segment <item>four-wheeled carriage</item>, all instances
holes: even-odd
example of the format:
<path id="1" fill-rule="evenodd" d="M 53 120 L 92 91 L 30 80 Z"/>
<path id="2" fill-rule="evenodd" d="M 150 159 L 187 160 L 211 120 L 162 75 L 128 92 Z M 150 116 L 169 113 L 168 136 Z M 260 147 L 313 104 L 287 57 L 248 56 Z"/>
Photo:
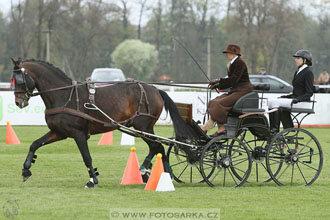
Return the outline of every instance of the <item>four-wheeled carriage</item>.
<path id="1" fill-rule="evenodd" d="M 165 92 L 147 84 L 137 81 L 131 81 L 113 84 L 97 89 L 92 88 L 88 89 L 90 83 L 79 83 L 69 78 L 60 70 L 48 63 L 42 61 L 30 60 L 25 61 L 12 59 L 14 65 L 12 79 L 14 85 L 15 102 L 18 107 L 23 108 L 28 106 L 30 97 L 40 95 L 46 107 L 45 116 L 49 131 L 31 144 L 22 171 L 23 181 L 29 179 L 32 174 L 30 169 L 36 158 L 36 152 L 39 148 L 48 144 L 68 138 L 73 138 L 76 142 L 88 171 L 90 178 L 85 187 L 90 188 L 98 184 L 97 169 L 93 167 L 87 141 L 90 135 L 118 129 L 123 132 L 142 138 L 149 145 L 149 152 L 141 166 L 141 171 L 145 171 L 146 180 L 151 166 L 150 161 L 156 153 L 163 153 L 164 169 L 169 173 L 173 169 L 174 178 L 180 182 L 206 182 L 211 186 L 219 185 L 228 186 L 241 186 L 250 176 L 252 163 L 256 163 L 256 167 L 261 165 L 275 182 L 280 185 L 291 184 L 298 184 L 311 185 L 317 178 L 322 168 L 323 161 L 322 150 L 316 138 L 312 134 L 299 127 L 286 129 L 278 133 L 270 130 L 267 119 L 259 105 L 259 98 L 256 92 L 249 93 L 237 101 L 229 118 L 227 126 L 228 135 L 210 139 L 192 119 L 192 106 L 179 106 L 179 111 L 172 99 Z M 153 129 L 154 125 L 158 119 L 164 106 L 170 113 L 176 135 L 175 139 L 162 137 L 155 135 Z M 292 113 L 296 112 L 309 114 L 314 113 L 313 109 L 289 109 Z M 168 144 L 169 148 L 166 156 L 162 144 Z M 303 117 L 300 121 L 296 120 L 299 126 Z M 186 117 L 182 119 L 180 113 Z M 107 103 L 116 103 L 111 106 Z"/>
<path id="2" fill-rule="evenodd" d="M 308 115 L 314 113 L 314 106 L 310 109 L 287 109 L 293 114 L 293 118 L 299 126 L 295 128 L 285 129 L 278 133 L 271 129 L 266 116 L 267 112 L 259 106 L 263 102 L 263 97 L 259 98 L 258 93 L 254 91 L 240 98 L 235 104 L 225 126 L 227 130 L 227 135 L 223 135 L 212 139 L 203 132 L 198 125 L 192 118 L 192 106 L 187 104 L 178 103 L 177 108 L 185 120 L 195 133 L 194 137 L 186 140 L 186 142 L 195 145 L 191 148 L 176 143 L 170 144 L 167 154 L 173 173 L 174 179 L 179 182 L 187 182 L 191 183 L 206 182 L 211 186 L 221 185 L 224 186 L 240 186 L 246 182 L 250 175 L 251 171 L 257 181 L 262 181 L 266 182 L 272 179 L 279 185 L 291 184 L 308 185 L 312 184 L 317 178 L 322 168 L 323 159 L 321 146 L 315 137 L 309 132 L 300 127 L 301 121 Z M 299 121 L 294 113 L 306 115 Z M 258 87 L 259 90 L 267 89 L 267 87 Z"/>

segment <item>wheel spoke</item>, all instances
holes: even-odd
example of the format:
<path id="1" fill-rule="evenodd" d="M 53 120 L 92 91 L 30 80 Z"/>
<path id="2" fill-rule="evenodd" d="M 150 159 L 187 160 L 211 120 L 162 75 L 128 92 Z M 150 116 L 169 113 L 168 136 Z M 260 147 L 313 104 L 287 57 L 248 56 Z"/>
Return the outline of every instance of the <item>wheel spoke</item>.
<path id="1" fill-rule="evenodd" d="M 242 159 L 241 159 L 233 161 L 232 160 L 232 165 L 235 166 L 244 162 L 248 160 L 248 158 L 244 158 Z M 235 164 L 233 164 L 233 162 L 238 162 L 236 161 L 241 161 Z"/>
<path id="2" fill-rule="evenodd" d="M 217 176 L 218 176 L 222 169 L 222 167 L 220 167 L 216 173 L 212 175 L 213 177 L 210 182 L 212 183 Z"/>
<path id="3" fill-rule="evenodd" d="M 171 167 L 173 167 L 179 165 L 186 162 L 187 161 L 181 161 L 179 162 L 171 165 Z"/>
<path id="4" fill-rule="evenodd" d="M 224 174 L 223 187 L 225 186 L 226 174 L 226 170 L 228 169 L 224 169 Z"/>
<path id="5" fill-rule="evenodd" d="M 237 187 L 237 185 L 238 185 L 233 175 L 228 168 L 228 171 L 230 175 L 234 181 Z"/>
<path id="6" fill-rule="evenodd" d="M 291 187 L 293 185 L 293 181 L 294 169 L 294 164 L 292 164 L 292 169 L 291 182 Z"/>
<path id="7" fill-rule="evenodd" d="M 190 183 L 192 183 L 192 167 L 190 167 Z"/>
<path id="8" fill-rule="evenodd" d="M 213 169 L 217 166 L 215 165 L 213 165 L 205 164 L 209 167 L 204 168 L 203 166 L 203 170 Z"/>
<path id="9" fill-rule="evenodd" d="M 266 171 L 268 172 L 268 170 L 264 164 L 265 163 L 261 163 L 261 164 Z"/>
<path id="10" fill-rule="evenodd" d="M 299 155 L 301 151 L 306 147 L 311 148 L 308 146 L 309 144 L 313 139 L 311 137 L 310 139 L 298 153 Z"/>
<path id="11" fill-rule="evenodd" d="M 239 148 L 235 150 L 236 149 L 230 150 L 235 152 L 234 153 L 234 154 L 231 154 L 232 158 L 235 154 L 235 153 L 240 153 L 244 154 L 247 152 L 243 150 L 240 150 Z M 240 156 L 239 154 L 238 156 Z"/>
<path id="12" fill-rule="evenodd" d="M 207 183 L 211 186 L 219 185 L 226 186 L 232 185 L 239 186 L 243 184 L 247 179 L 250 173 L 251 169 L 251 164 L 249 151 L 246 145 L 241 141 L 235 137 L 224 136 L 216 139 L 211 140 L 203 150 L 201 157 L 200 164 L 200 171 L 203 177 Z M 212 171 L 211 175 L 207 175 L 207 169 Z M 229 167 L 225 164 L 231 165 Z M 229 173 L 227 175 L 227 168 Z M 210 170 L 208 166 L 211 168 Z"/>
<path id="13" fill-rule="evenodd" d="M 201 171 L 199 167 L 200 166 L 196 166 L 196 168 L 199 172 L 200 174 L 201 172 Z"/>
<path id="14" fill-rule="evenodd" d="M 303 173 L 301 169 L 300 168 L 299 164 L 297 164 L 297 166 L 306 184 L 307 184 L 307 182 Z"/>
<path id="15" fill-rule="evenodd" d="M 236 167 L 231 167 L 234 169 L 240 171 L 245 175 L 246 173 L 247 172 L 241 169 Z"/>
<path id="16" fill-rule="evenodd" d="M 180 178 L 187 168 L 188 166 L 188 164 L 187 164 L 182 171 L 178 177 L 179 178 Z"/>
<path id="17" fill-rule="evenodd" d="M 283 174 L 287 169 L 290 165 L 289 163 L 287 166 L 282 172 L 277 179 L 280 179 Z"/>
<path id="18" fill-rule="evenodd" d="M 281 163 L 283 159 L 281 156 L 280 158 L 278 157 L 269 157 L 269 160 L 276 162 L 274 163 Z M 276 159 L 280 159 L 280 160 L 281 161 L 277 162 L 278 160 L 274 160 Z M 274 159 L 272 158 L 276 158 Z"/>
<path id="19" fill-rule="evenodd" d="M 315 136 L 305 129 L 299 128 L 288 128 L 280 132 L 273 138 L 269 148 L 267 150 L 266 162 L 269 173 L 273 180 L 279 185 L 291 184 L 292 185 L 296 184 L 309 185 L 315 181 L 321 171 L 323 160 L 323 155 L 321 147 Z M 291 164 L 291 171 L 287 170 Z M 276 173 L 272 172 L 278 168 Z M 287 164 L 284 168 L 283 164 Z"/>
<path id="20" fill-rule="evenodd" d="M 299 163 L 308 167 L 316 171 L 317 171 L 319 170 L 311 166 L 306 164 L 307 163 L 303 163 L 299 161 L 298 160 Z"/>

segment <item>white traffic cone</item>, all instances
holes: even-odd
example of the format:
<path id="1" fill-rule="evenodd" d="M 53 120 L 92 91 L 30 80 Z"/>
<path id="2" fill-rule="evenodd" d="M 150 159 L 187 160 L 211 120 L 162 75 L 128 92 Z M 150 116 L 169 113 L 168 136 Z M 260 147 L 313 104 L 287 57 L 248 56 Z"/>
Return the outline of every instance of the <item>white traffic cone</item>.
<path id="1" fill-rule="evenodd" d="M 129 135 L 125 133 L 122 133 L 121 141 L 120 145 L 125 145 L 134 146 L 135 144 L 135 140 L 134 136 Z"/>
<path id="2" fill-rule="evenodd" d="M 165 172 L 163 172 L 160 177 L 157 187 L 155 191 L 175 191 L 175 189 L 171 178 L 169 173 Z"/>

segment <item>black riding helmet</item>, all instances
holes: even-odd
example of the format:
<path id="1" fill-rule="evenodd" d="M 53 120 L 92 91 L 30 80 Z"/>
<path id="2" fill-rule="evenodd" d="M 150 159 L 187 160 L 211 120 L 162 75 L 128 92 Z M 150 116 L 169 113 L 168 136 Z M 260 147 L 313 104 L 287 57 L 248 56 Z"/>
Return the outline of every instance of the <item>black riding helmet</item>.
<path id="1" fill-rule="evenodd" d="M 294 57 L 301 57 L 306 59 L 306 64 L 310 66 L 312 66 L 312 56 L 311 52 L 307 51 L 309 50 L 300 49 L 302 50 L 298 50 L 293 56 Z"/>

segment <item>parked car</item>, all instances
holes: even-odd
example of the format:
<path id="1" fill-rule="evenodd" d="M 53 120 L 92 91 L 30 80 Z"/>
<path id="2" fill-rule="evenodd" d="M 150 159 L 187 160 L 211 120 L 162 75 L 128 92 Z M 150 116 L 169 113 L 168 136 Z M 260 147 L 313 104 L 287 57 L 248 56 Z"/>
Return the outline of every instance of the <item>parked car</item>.
<path id="1" fill-rule="evenodd" d="M 97 82 L 107 82 L 120 81 L 124 81 L 127 79 L 122 71 L 122 70 L 115 68 L 97 68 L 93 70 L 93 71 L 90 78 L 90 81 Z"/>
<path id="2" fill-rule="evenodd" d="M 275 76 L 269 75 L 249 75 L 251 83 L 254 85 L 259 84 L 269 84 L 270 86 L 270 90 L 265 92 L 274 93 L 289 93 L 293 91 L 293 86 L 285 81 Z"/>

